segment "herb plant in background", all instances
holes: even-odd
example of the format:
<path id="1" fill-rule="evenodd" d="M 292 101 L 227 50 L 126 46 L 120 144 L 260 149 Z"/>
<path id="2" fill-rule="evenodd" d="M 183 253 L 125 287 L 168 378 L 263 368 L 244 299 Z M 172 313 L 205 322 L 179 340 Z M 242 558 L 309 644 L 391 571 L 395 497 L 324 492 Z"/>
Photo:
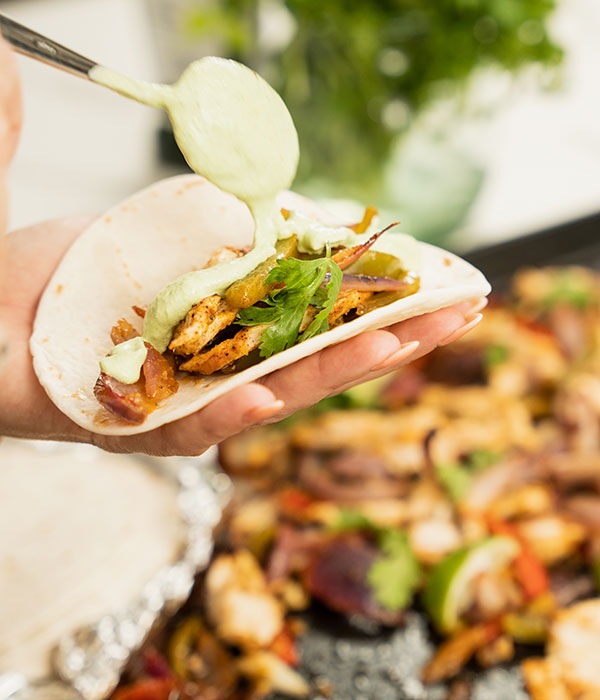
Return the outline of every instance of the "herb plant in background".
<path id="1" fill-rule="evenodd" d="M 394 144 L 407 133 L 417 116 L 439 98 L 461 94 L 476 69 L 491 66 L 513 71 L 535 62 L 549 68 L 559 64 L 563 52 L 548 36 L 546 25 L 557 0 L 374 0 L 350 3 L 339 0 L 227 0 L 217 2 L 194 0 L 183 18 L 186 32 L 203 41 L 219 37 L 225 53 L 258 69 L 280 93 L 291 111 L 299 133 L 302 153 L 297 182 L 318 182 L 321 193 L 354 197 L 383 206 L 395 204 L 385 201 L 382 174 Z M 428 185 L 416 172 L 415 188 Z M 453 162 L 443 154 L 446 169 L 453 170 Z M 404 187 L 406 178 L 398 177 L 399 187 Z"/>

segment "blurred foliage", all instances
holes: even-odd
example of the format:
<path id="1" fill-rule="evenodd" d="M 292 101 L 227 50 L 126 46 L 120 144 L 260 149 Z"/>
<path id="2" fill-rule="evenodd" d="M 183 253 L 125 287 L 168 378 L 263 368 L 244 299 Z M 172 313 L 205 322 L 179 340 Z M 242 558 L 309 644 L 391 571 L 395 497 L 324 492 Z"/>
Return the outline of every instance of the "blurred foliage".
<path id="1" fill-rule="evenodd" d="M 335 181 L 349 195 L 355 194 L 358 182 L 364 199 L 364 183 L 380 175 L 394 137 L 406 129 L 415 114 L 437 97 L 459 92 L 475 68 L 492 65 L 513 71 L 534 61 L 552 67 L 561 61 L 562 51 L 548 36 L 546 22 L 557 0 L 377 0 L 347 2 L 343 0 L 280 0 L 295 19 L 296 29 L 290 41 L 279 50 L 266 50 L 257 43 L 257 16 L 275 1 L 245 0 L 223 0 L 214 3 L 198 0 L 185 25 L 196 36 L 220 36 L 227 54 L 251 65 L 265 76 L 280 93 L 291 111 L 299 133 L 302 153 L 298 178 L 302 180 L 316 176 Z"/>

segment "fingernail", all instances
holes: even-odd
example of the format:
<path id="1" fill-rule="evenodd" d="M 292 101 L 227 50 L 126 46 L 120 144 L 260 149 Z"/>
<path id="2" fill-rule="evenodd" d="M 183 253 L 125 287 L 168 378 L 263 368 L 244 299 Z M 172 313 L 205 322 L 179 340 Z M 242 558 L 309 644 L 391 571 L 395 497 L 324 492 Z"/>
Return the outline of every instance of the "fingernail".
<path id="1" fill-rule="evenodd" d="M 272 417 L 282 410 L 285 404 L 282 400 L 277 400 L 270 403 L 255 407 L 249 410 L 244 414 L 243 419 L 246 424 L 251 425 L 257 424 Z"/>
<path id="2" fill-rule="evenodd" d="M 444 339 L 438 343 L 438 347 L 444 346 L 453 342 L 460 338 L 468 332 L 473 328 L 481 321 L 483 317 L 481 313 L 477 313 L 474 317 L 462 326 L 457 329 Z"/>
<path id="3" fill-rule="evenodd" d="M 405 359 L 416 351 L 420 345 L 420 341 L 413 341 L 403 345 L 382 361 L 371 368 L 371 371 L 381 370 L 395 365 Z"/>
<path id="4" fill-rule="evenodd" d="M 468 314 L 471 315 L 477 313 L 481 311 L 486 307 L 488 303 L 488 297 L 484 297 L 472 303 L 474 304 L 469 308 Z"/>

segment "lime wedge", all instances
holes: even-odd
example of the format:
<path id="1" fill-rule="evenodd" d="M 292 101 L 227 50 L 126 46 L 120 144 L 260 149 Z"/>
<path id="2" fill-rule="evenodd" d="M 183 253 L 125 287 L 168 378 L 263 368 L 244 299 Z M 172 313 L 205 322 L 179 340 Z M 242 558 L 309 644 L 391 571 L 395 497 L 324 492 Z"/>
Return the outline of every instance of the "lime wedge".
<path id="1" fill-rule="evenodd" d="M 471 583 L 482 573 L 497 571 L 507 566 L 519 551 L 519 545 L 515 539 L 503 536 L 493 536 L 485 539 L 452 553 L 433 569 L 423 593 L 424 606 L 438 630 L 445 634 L 450 634 L 461 627 L 461 615 L 471 605 Z"/>

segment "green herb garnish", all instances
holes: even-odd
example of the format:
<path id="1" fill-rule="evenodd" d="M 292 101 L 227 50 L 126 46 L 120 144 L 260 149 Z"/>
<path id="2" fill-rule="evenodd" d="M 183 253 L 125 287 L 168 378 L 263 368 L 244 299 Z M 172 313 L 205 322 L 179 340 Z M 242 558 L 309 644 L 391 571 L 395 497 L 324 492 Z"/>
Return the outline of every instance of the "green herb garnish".
<path id="1" fill-rule="evenodd" d="M 356 510 L 348 508 L 340 508 L 337 520 L 331 525 L 330 530 L 337 533 L 357 531 L 365 532 L 376 539 L 380 554 L 371 565 L 367 573 L 367 581 L 377 602 L 382 606 L 393 611 L 401 610 L 409 604 L 421 578 L 421 567 L 412 550 L 406 533 L 399 529 L 377 527 L 368 517 Z"/>
<path id="2" fill-rule="evenodd" d="M 466 468 L 458 464 L 451 463 L 449 464 L 438 464 L 435 468 L 437 478 L 453 502 L 460 502 L 468 491 L 472 480 L 472 476 Z"/>
<path id="3" fill-rule="evenodd" d="M 495 463 L 499 461 L 501 454 L 495 451 L 486 449 L 474 449 L 468 456 L 466 460 L 465 465 L 471 473 L 478 473 L 485 470 Z"/>
<path id="4" fill-rule="evenodd" d="M 593 299 L 593 290 L 586 280 L 568 270 L 560 272 L 556 277 L 555 284 L 552 290 L 543 300 L 543 306 L 547 309 L 552 309 L 555 305 L 563 304 L 571 306 L 579 310 L 583 310 L 589 306 Z"/>
<path id="5" fill-rule="evenodd" d="M 485 470 L 498 461 L 502 455 L 491 450 L 483 449 L 475 449 L 460 463 L 436 464 L 435 469 L 437 478 L 448 494 L 452 501 L 459 502 L 463 499 L 467 492 L 475 475 Z"/>
<path id="6" fill-rule="evenodd" d="M 263 332 L 260 347 L 261 356 L 267 358 L 296 344 L 321 333 L 329 329 L 328 317 L 338 296 L 342 278 L 342 272 L 338 265 L 329 257 L 312 260 L 304 260 L 289 258 L 278 260 L 278 264 L 269 274 L 266 281 L 269 285 L 274 283 L 286 285 L 281 289 L 274 290 L 266 299 L 261 302 L 265 306 L 255 306 L 241 310 L 236 320 L 240 325 L 249 326 L 272 324 Z M 315 306 L 319 311 L 305 330 L 300 334 L 301 323 L 309 306 Z M 328 272 L 329 280 L 324 284 Z"/>
<path id="7" fill-rule="evenodd" d="M 506 345 L 499 344 L 491 344 L 484 349 L 484 360 L 485 364 L 488 369 L 495 366 L 506 362 L 510 354 L 510 352 Z"/>
<path id="8" fill-rule="evenodd" d="M 377 532 L 377 528 L 369 518 L 358 511 L 347 508 L 340 508 L 338 516 L 336 520 L 329 528 L 335 532 L 358 531 L 366 531 Z"/>
<path id="9" fill-rule="evenodd" d="M 367 579 L 377 602 L 384 607 L 393 611 L 400 610 L 409 604 L 421 578 L 421 568 L 410 546 L 407 535 L 399 529 L 387 529 L 379 531 L 378 542 L 381 554 L 370 567 L 367 575 Z"/>

